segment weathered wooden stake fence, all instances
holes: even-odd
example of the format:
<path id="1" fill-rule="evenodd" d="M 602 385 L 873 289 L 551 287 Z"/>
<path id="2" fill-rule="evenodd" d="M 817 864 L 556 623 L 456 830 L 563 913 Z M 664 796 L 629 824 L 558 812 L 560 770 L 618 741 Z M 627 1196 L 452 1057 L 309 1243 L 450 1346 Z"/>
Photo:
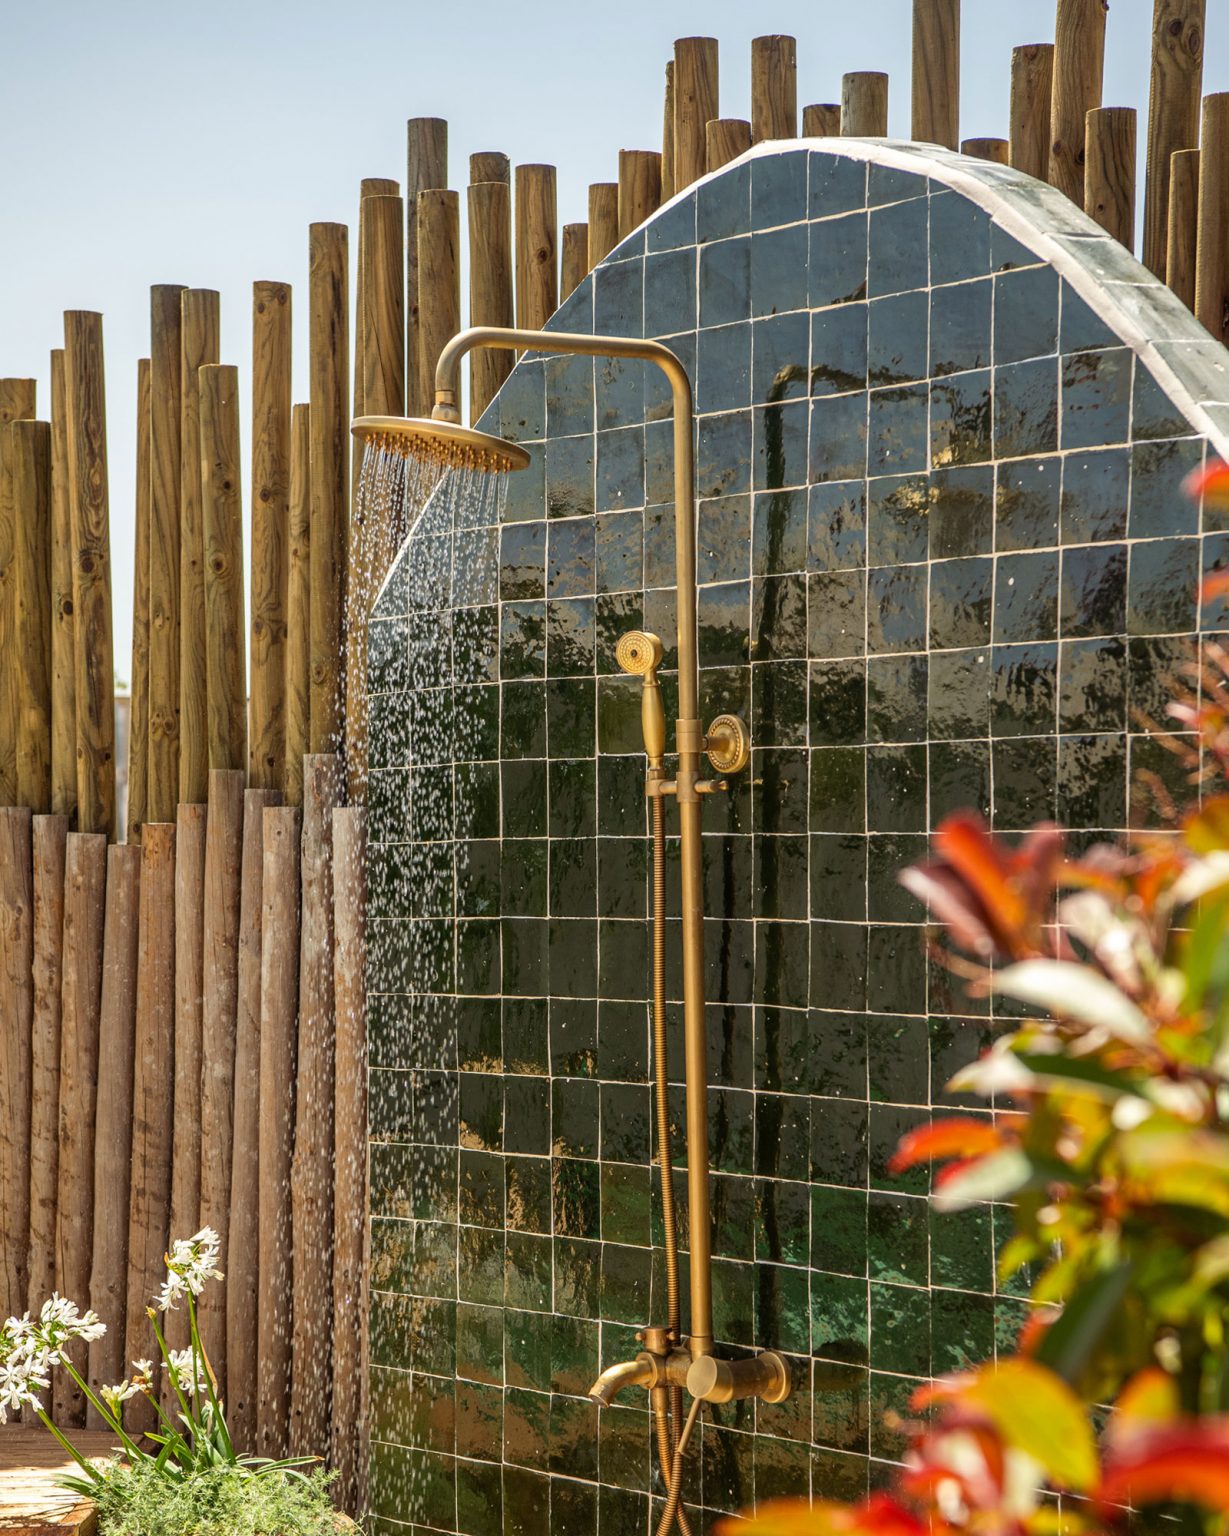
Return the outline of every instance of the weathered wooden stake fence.
<path id="1" fill-rule="evenodd" d="M 559 227 L 554 166 L 473 155 L 465 200 L 471 286 L 461 301 L 461 196 L 449 187 L 446 122 L 420 117 L 408 123 L 406 179 L 362 182 L 355 253 L 345 224 L 312 224 L 306 318 L 311 402 L 291 405 L 292 291 L 284 281 L 256 281 L 252 298 L 250 593 L 242 588 L 241 379 L 219 356 L 219 294 L 165 283 L 151 289 L 150 355 L 138 363 L 136 542 L 125 844 L 117 839 L 107 442 L 101 315 L 69 310 L 52 356 L 49 420 L 38 421 L 33 380 L 0 378 L 0 931 L 0 1309 L 20 1312 L 56 1287 L 107 1316 L 112 1328 L 87 1354 L 90 1380 L 102 1385 L 151 1349 L 145 1307 L 159 1286 L 167 1240 L 209 1222 L 222 1234 L 228 1279 L 202 1302 L 203 1329 L 239 1442 L 262 1453 L 328 1452 L 350 1507 L 361 1499 L 365 1285 L 365 1066 L 364 941 L 365 623 L 372 595 L 394 554 L 387 531 L 363 525 L 349 415 L 429 411 L 436 354 L 462 322 L 540 326 L 587 272 L 667 198 L 759 142 L 799 131 L 798 68 L 794 38 L 772 35 L 751 45 L 751 120 L 721 118 L 717 40 L 680 38 L 667 65 L 661 147 L 620 150 L 616 178 L 589 186 L 585 219 Z M 1105 0 L 1057 0 L 1055 41 L 1016 47 L 1003 73 L 1011 91 L 1009 139 L 959 138 L 960 0 L 914 0 L 912 135 L 1048 178 L 1126 245 L 1134 243 L 1136 112 L 1102 105 Z M 1205 0 L 1155 0 L 1142 255 L 1219 339 L 1229 336 L 1229 94 L 1201 98 Z M 864 70 L 841 78 L 839 99 L 801 108 L 804 135 L 886 133 L 889 77 Z M 484 410 L 512 366 L 508 355 L 481 351 L 470 362 L 471 416 Z M 80 1424 L 86 1408 L 62 1374 L 52 1400 L 61 1421 Z M 133 1427 L 149 1428 L 149 1411 L 131 1403 Z M 357 296 L 350 358 L 351 280 Z"/>

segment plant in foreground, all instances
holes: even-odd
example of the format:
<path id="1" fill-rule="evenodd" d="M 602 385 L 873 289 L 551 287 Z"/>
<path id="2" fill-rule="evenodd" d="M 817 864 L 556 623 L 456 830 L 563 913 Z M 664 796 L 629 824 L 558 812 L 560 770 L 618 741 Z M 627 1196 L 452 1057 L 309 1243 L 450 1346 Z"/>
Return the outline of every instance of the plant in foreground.
<path id="1" fill-rule="evenodd" d="M 31 1409 L 77 1464 L 81 1474 L 61 1479 L 66 1489 L 96 1500 L 103 1536 L 222 1536 L 313 1536 L 334 1529 L 335 1518 L 327 1494 L 328 1479 L 314 1458 L 269 1459 L 236 1454 L 199 1330 L 195 1300 L 209 1281 L 218 1277 L 219 1238 L 208 1226 L 191 1238 L 175 1241 L 166 1257 L 167 1277 L 148 1312 L 175 1407 L 173 1419 L 160 1403 L 154 1362 L 134 1360 L 132 1375 L 95 1393 L 72 1361 L 70 1346 L 100 1339 L 107 1327 L 92 1310 L 82 1314 L 72 1301 L 53 1294 L 36 1316 L 9 1317 L 0 1329 L 0 1424 L 11 1410 Z M 39 1394 L 48 1388 L 51 1368 L 64 1369 L 119 1442 L 117 1457 L 101 1466 L 86 1459 L 47 1415 Z M 123 1404 L 142 1396 L 153 1406 L 159 1427 L 143 1436 L 130 1435 L 123 1424 Z M 186 1302 L 190 1344 L 183 1350 L 169 1349 L 158 1316 Z"/>
<path id="2" fill-rule="evenodd" d="M 999 1257 L 1001 1277 L 1028 1271 L 1034 1305 L 1014 1355 L 922 1389 L 915 1396 L 905 1459 L 886 1491 L 858 1504 L 783 1502 L 761 1508 L 747 1536 L 829 1536 L 840 1531 L 905 1536 L 975 1532 L 1026 1536 L 1125 1529 L 1128 1509 L 1160 1506 L 1175 1531 L 1225 1536 L 1229 1522 L 1229 652 L 1206 640 L 1157 736 L 1192 789 L 1186 809 L 1154 779 L 1162 827 L 1070 857 L 1061 828 L 1041 824 L 1015 848 L 994 837 L 971 812 L 949 817 L 936 832 L 930 858 L 901 877 L 947 935 L 946 962 L 975 996 L 990 997 L 1002 1036 L 950 1086 L 985 1100 L 988 1108 L 936 1118 L 902 1138 L 891 1169 L 936 1163 L 931 1199 L 941 1210 L 1000 1200 L 1014 1207 L 1015 1234 Z M 1193 487 L 1209 496 L 1229 487 L 1229 471 L 1218 465 Z M 1205 581 L 1203 601 L 1229 593 L 1229 573 Z"/>

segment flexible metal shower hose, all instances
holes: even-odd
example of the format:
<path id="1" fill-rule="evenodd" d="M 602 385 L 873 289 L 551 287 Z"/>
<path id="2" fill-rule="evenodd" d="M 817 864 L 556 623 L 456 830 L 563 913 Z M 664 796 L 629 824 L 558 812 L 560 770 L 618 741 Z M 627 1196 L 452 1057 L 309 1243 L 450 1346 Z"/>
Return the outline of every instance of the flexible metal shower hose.
<path id="1" fill-rule="evenodd" d="M 681 1317 L 678 1240 L 673 1184 L 668 1089 L 668 1048 L 665 994 L 665 815 L 662 795 L 652 796 L 653 887 L 652 908 L 653 986 L 653 1028 L 658 1156 L 660 1160 L 665 1249 L 668 1325 L 673 1346 L 681 1342 Z M 659 1406 L 654 1411 L 659 1457 L 668 1497 L 657 1536 L 667 1536 L 676 1519 L 681 1536 L 692 1536 L 680 1499 L 681 1459 L 679 1448 L 679 1428 L 682 1412 L 682 1391 L 677 1385 L 668 1388 L 669 1414 Z"/>

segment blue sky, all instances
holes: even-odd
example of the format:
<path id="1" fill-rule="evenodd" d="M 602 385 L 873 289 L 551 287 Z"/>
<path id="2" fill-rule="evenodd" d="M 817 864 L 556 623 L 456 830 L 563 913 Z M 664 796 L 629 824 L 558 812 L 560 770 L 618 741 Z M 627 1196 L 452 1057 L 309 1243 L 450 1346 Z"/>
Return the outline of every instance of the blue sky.
<path id="1" fill-rule="evenodd" d="M 470 151 L 499 148 L 516 160 L 557 164 L 560 223 L 584 219 L 588 182 L 615 179 L 618 148 L 659 147 L 664 64 L 677 37 L 700 32 L 720 38 L 722 115 L 749 115 L 750 37 L 773 30 L 797 36 L 800 103 L 837 99 L 843 71 L 878 68 L 890 73 L 890 130 L 908 136 L 911 0 L 781 0 L 776 4 L 626 0 L 605 6 L 538 0 L 519 7 L 495 2 L 327 5 L 318 0 L 210 0 L 189 7 L 171 0 L 70 0 L 26 7 L 4 0 L 5 88 L 0 95 L 0 141 L 5 145 L 3 222 L 0 226 L 0 374 L 38 377 L 40 416 L 49 409 L 48 351 L 61 343 L 64 308 L 101 309 L 106 343 L 117 672 L 128 677 L 131 617 L 136 360 L 148 351 L 149 285 L 162 281 L 217 288 L 222 293 L 222 360 L 240 366 L 246 426 L 252 280 L 291 281 L 296 303 L 295 399 L 306 399 L 306 226 L 315 219 L 355 222 L 360 178 L 404 175 L 405 119 L 430 114 L 449 119 L 451 183 L 463 187 Z M 1053 38 L 1055 0 L 964 0 L 962 134 L 1006 136 L 1011 46 Z M 1152 0 L 1111 0 L 1104 104 L 1137 106 L 1146 123 Z M 1204 90 L 1229 90 L 1229 17 L 1211 0 Z"/>

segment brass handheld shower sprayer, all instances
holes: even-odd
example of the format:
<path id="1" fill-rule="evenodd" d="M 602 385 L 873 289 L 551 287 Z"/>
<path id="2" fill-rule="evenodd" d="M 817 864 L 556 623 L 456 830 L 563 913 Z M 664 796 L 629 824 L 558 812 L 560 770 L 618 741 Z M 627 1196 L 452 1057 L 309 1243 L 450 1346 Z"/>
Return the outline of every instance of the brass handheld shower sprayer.
<path id="1" fill-rule="evenodd" d="M 665 651 L 660 638 L 637 630 L 619 639 L 615 659 L 622 670 L 643 679 L 641 711 L 653 836 L 653 1021 L 657 1142 L 665 1231 L 668 1322 L 640 1332 L 641 1351 L 634 1360 L 607 1366 L 589 1392 L 603 1406 L 628 1385 L 647 1388 L 668 1496 L 657 1534 L 665 1536 L 676 1522 L 682 1536 L 690 1532 L 680 1500 L 682 1458 L 703 1405 L 754 1396 L 775 1403 L 788 1397 L 793 1385 L 787 1360 L 774 1350 L 730 1362 L 714 1356 L 705 1014 L 701 815 L 704 798 L 727 789 L 726 779 L 701 776 L 703 756 L 718 775 L 738 773 L 750 760 L 747 725 L 735 715 L 721 714 L 704 730 L 698 715 L 698 645 L 692 389 L 686 370 L 674 352 L 652 340 L 477 326 L 457 334 L 441 352 L 436 369 L 436 399 L 431 419 L 359 418 L 353 425 L 354 434 L 398 451 L 447 465 L 507 471 L 526 467 L 528 456 L 522 447 L 460 425 L 457 383 L 460 360 L 474 348 L 485 347 L 632 359 L 652 363 L 664 373 L 672 390 L 674 447 L 678 716 L 675 723 L 675 777 L 666 777 L 667 726 L 658 671 Z M 670 1149 L 665 972 L 665 800 L 679 808 L 689 1247 L 689 1330 L 682 1332 L 678 1242 Z M 684 1389 L 693 1399 L 684 1422 L 680 1410 Z"/>

